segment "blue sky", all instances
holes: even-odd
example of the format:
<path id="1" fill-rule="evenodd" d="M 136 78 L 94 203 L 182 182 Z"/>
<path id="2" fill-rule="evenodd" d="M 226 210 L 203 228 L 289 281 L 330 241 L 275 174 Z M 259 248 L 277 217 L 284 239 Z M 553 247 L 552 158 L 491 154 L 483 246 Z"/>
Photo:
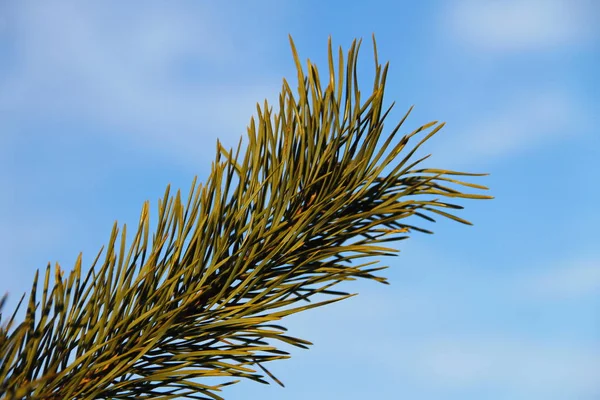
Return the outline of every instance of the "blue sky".
<path id="1" fill-rule="evenodd" d="M 108 238 L 114 220 L 135 226 L 143 201 L 149 199 L 154 209 L 168 182 L 187 193 L 194 175 L 202 181 L 208 176 L 217 137 L 230 147 L 238 143 L 258 102 L 275 99 L 284 76 L 294 82 L 295 76 L 287 35 L 292 33 L 302 59 L 310 58 L 325 69 L 327 37 L 347 49 L 354 37 L 363 38 L 361 72 L 365 86 L 372 72 L 371 33 L 377 36 L 380 60 L 391 61 L 386 98 L 398 104 L 389 121 L 398 120 L 410 105 L 416 105 L 405 130 L 436 119 L 448 124 L 425 148 L 433 154 L 426 166 L 493 174 L 476 182 L 488 185 L 496 200 L 467 202 L 461 215 L 475 223 L 473 228 L 442 220 L 432 227 L 435 236 L 417 235 L 399 245 L 400 256 L 384 260 L 391 286 L 356 281 L 348 289 L 361 294 L 347 301 L 292 317 L 286 323 L 292 335 L 313 341 L 311 351 L 294 350 L 292 359 L 275 363 L 270 368 L 287 388 L 244 382 L 225 389 L 225 399 L 506 399 L 600 399 L 600 262 L 598 197 L 600 85 L 599 3 L 592 0 L 423 1 L 419 2 L 264 1 L 196 2 L 129 1 L 125 2 L 28 1 L 0 2 L 0 250 L 3 255 L 0 290 L 12 293 L 7 310 L 30 287 L 35 270 L 56 261 L 69 270 L 81 250 L 88 265 Z"/>

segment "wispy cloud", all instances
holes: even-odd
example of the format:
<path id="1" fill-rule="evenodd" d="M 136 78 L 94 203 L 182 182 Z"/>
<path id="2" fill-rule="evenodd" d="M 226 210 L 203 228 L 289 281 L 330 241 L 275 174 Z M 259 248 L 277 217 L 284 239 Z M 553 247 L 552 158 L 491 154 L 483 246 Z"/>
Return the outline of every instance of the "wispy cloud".
<path id="1" fill-rule="evenodd" d="M 540 145 L 570 138 L 580 134 L 585 134 L 584 128 L 588 125 L 588 117 L 574 96 L 560 90 L 533 90 L 529 93 L 516 94 L 499 108 L 490 110 L 487 114 L 461 127 L 447 127 L 453 131 L 439 144 L 445 151 L 433 151 L 436 156 L 436 162 L 446 162 L 462 164 L 484 160 L 489 161 L 512 156 Z"/>
<path id="2" fill-rule="evenodd" d="M 523 290 L 527 292 L 530 296 L 560 300 L 565 299 L 577 298 L 590 295 L 600 298 L 600 259 L 583 259 L 565 263 L 563 265 L 546 270 L 529 277 L 523 284 Z"/>
<path id="3" fill-rule="evenodd" d="M 427 321 L 434 315 L 445 321 L 448 316 L 435 309 L 441 298 L 428 298 L 426 307 L 422 300 L 415 302 L 401 294 L 390 300 L 370 303 L 366 296 L 357 299 L 352 306 L 342 303 L 335 306 L 335 317 L 324 317 L 315 312 L 313 316 L 302 315 L 295 319 L 296 323 L 286 323 L 293 334 L 310 339 L 324 357 L 332 359 L 331 365 L 345 363 L 364 366 L 376 365 L 381 379 L 394 379 L 400 382 L 411 382 L 455 393 L 476 391 L 485 388 L 511 394 L 511 398 L 525 399 L 534 398 L 554 399 L 591 398 L 599 393 L 600 352 L 593 343 L 548 335 L 535 337 L 516 333 L 514 325 L 493 332 L 473 331 L 466 328 L 452 332 L 441 322 L 426 329 Z M 490 301 L 479 296 L 469 301 L 480 304 Z M 326 333 L 334 327 L 344 333 L 333 336 Z M 468 321 L 464 321 L 466 327 L 474 328 Z M 393 311 L 399 306 L 406 311 Z M 487 313 L 498 312 L 491 307 Z M 365 367 L 365 374 L 373 373 Z M 453 314 L 450 319 L 459 317 Z M 373 326 L 381 327 L 374 331 Z"/>
<path id="4" fill-rule="evenodd" d="M 1 269 L 2 273 L 2 290 L 6 290 L 9 295 L 8 300 L 5 306 L 9 313 L 13 312 L 24 291 L 29 291 L 36 269 L 41 270 L 43 275 L 47 263 L 62 262 L 66 261 L 71 262 L 75 261 L 76 254 L 70 254 L 67 259 L 59 260 L 56 253 L 56 248 L 72 239 L 70 235 L 79 228 L 79 233 L 84 230 L 72 216 L 64 213 L 43 214 L 31 210 L 25 215 L 14 211 L 18 206 L 4 200 L 0 200 L 0 211 L 0 217 L 3 222 L 0 226 L 0 252 L 3 256 Z M 22 305 L 20 311 L 23 315 L 24 309 Z M 5 293 L 0 292 L 0 296 Z"/>
<path id="5" fill-rule="evenodd" d="M 599 293 L 600 281 L 598 262 L 592 258 L 579 262 L 566 262 L 538 268 L 513 268 L 508 271 L 497 269 L 464 269 L 464 262 L 414 243 L 411 250 L 423 255 L 419 261 L 404 257 L 403 269 L 412 264 L 419 265 L 418 280 L 411 282 L 409 274 L 391 287 L 364 286 L 359 289 L 361 296 L 332 306 L 332 315 L 315 311 L 298 316 L 290 326 L 293 334 L 311 339 L 323 354 L 335 360 L 358 365 L 377 365 L 377 372 L 386 378 L 419 383 L 454 393 L 470 393 L 487 387 L 511 395 L 494 394 L 493 398 L 544 399 L 594 398 L 599 392 L 600 350 L 592 334 L 585 331 L 591 325 L 578 318 L 568 319 L 571 305 L 556 307 L 557 303 L 544 301 L 549 297 L 557 301 Z M 326 333 L 333 326 L 345 334 L 330 336 Z M 568 329 L 552 327 L 572 323 Z"/>
<path id="6" fill-rule="evenodd" d="M 84 121 L 96 126 L 105 126 L 107 134 L 115 132 L 115 140 L 133 141 L 134 145 L 167 151 L 182 157 L 197 158 L 209 135 L 212 149 L 215 135 L 230 137 L 235 140 L 245 133 L 245 128 L 257 102 L 271 95 L 279 85 L 279 79 L 267 83 L 255 82 L 249 85 L 240 80 L 244 77 L 231 76 L 226 67 L 235 63 L 244 50 L 236 47 L 227 23 L 213 13 L 209 6 L 175 7 L 154 3 L 150 6 L 94 5 L 72 2 L 54 2 L 50 4 L 23 5 L 12 7 L 13 21 L 3 28 L 10 31 L 15 45 L 11 54 L 12 72 L 0 77 L 0 108 L 13 115 L 35 114 L 40 118 L 59 118 Z"/>
<path id="7" fill-rule="evenodd" d="M 424 343 L 417 360 L 416 373 L 425 375 L 429 379 L 435 380 L 440 384 L 453 387 L 481 385 L 489 385 L 507 390 L 513 389 L 517 393 L 529 393 L 539 396 L 556 396 L 562 398 L 568 394 L 575 396 L 588 396 L 599 391 L 600 365 L 598 361 L 600 354 L 589 349 L 559 342 L 545 343 L 506 338 L 471 338 L 458 339 L 447 338 Z"/>
<path id="8" fill-rule="evenodd" d="M 479 50 L 486 50 L 502 52 L 540 50 L 545 50 L 582 44 L 591 40 L 600 33 L 595 22 L 593 15 L 600 13 L 600 8 L 596 2 L 583 0 L 517 0 L 495 1 L 459 0 L 450 6 L 445 14 L 449 22 L 449 27 L 458 40 L 474 47 Z"/>

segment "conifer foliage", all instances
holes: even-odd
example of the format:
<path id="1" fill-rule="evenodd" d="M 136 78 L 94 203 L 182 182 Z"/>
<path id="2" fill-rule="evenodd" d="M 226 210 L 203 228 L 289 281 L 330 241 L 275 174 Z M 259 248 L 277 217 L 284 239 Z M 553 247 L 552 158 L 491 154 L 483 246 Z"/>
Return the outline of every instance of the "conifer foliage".
<path id="1" fill-rule="evenodd" d="M 283 317 L 347 298 L 349 294 L 335 289 L 338 283 L 362 277 L 386 284 L 386 279 L 376 273 L 386 267 L 375 265 L 374 256 L 396 255 L 389 243 L 405 239 L 414 231 L 432 233 L 419 224 L 420 220 L 433 221 L 436 215 L 470 224 L 452 213 L 463 207 L 453 203 L 459 199 L 490 199 L 486 195 L 470 193 L 487 187 L 458 180 L 483 175 L 420 167 L 426 157 L 414 160 L 417 149 L 442 128 L 443 123 L 431 122 L 408 134 L 399 134 L 410 111 L 385 134 L 384 121 L 391 109 L 382 104 L 388 66 L 379 64 L 374 40 L 375 70 L 372 90 L 364 97 L 358 87 L 357 62 L 360 42 L 354 41 L 346 55 L 328 48 L 328 72 L 322 80 L 317 67 L 309 61 L 304 70 L 290 37 L 299 80 L 296 92 L 284 79 L 275 112 L 266 101 L 249 123 L 247 147 L 227 150 L 218 142 L 210 174 L 205 184 L 194 182 L 187 198 L 168 189 L 158 204 L 158 220 L 151 234 L 149 202 L 143 204 L 139 224 L 132 237 L 126 239 L 126 225 L 120 232 L 115 222 L 108 244 L 89 268 L 82 268 L 81 255 L 68 275 L 57 265 L 35 275 L 23 323 L 17 323 L 14 317 L 2 320 L 0 331 L 0 399 L 169 399 L 173 398 L 223 399 L 223 387 L 244 378 L 268 384 L 269 379 L 282 384 L 267 368 L 270 361 L 288 358 L 289 354 L 278 347 L 282 342 L 305 349 L 312 343 L 286 334 Z M 206 384 L 206 377 L 223 378 L 223 385 Z"/>

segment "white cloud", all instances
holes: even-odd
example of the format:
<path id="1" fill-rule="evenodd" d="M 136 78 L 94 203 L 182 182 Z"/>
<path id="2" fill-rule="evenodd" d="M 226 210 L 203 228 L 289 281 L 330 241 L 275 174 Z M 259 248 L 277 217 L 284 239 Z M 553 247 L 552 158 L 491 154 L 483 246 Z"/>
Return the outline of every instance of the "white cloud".
<path id="1" fill-rule="evenodd" d="M 496 116 L 492 116 L 482 124 L 477 127 L 482 130 L 478 136 L 473 135 L 472 151 L 485 157 L 498 156 L 512 152 L 515 148 L 527 146 L 531 143 L 549 139 L 549 136 L 565 135 L 574 134 L 567 129 L 569 121 L 574 120 L 577 113 L 576 108 L 569 96 L 558 92 L 548 92 L 544 93 L 538 93 L 531 97 L 527 96 L 515 96 L 515 100 L 503 111 Z"/>
<path id="2" fill-rule="evenodd" d="M 537 297 L 563 299 L 575 298 L 592 294 L 600 297 L 600 260 L 588 259 L 564 263 L 564 266 L 556 267 L 540 273 L 526 280 L 523 289 L 530 295 Z"/>
<path id="3" fill-rule="evenodd" d="M 229 24 L 221 19 L 206 5 L 179 7 L 161 3 L 144 4 L 139 6 L 109 3 L 54 2 L 50 4 L 20 4 L 12 7 L 11 23 L 7 23 L 15 49 L 11 56 L 13 64 L 12 73 L 0 77 L 0 108 L 18 116 L 36 114 L 39 119 L 50 118 L 84 121 L 91 125 L 105 127 L 107 134 L 115 133 L 114 140 L 131 140 L 136 147 L 148 147 L 195 160 L 205 148 L 208 136 L 212 155 L 215 136 L 230 138 L 233 145 L 243 135 L 256 102 L 273 95 L 280 83 L 279 78 L 267 83 L 255 82 L 249 85 L 239 81 L 244 77 L 228 76 L 227 66 L 236 64 L 247 49 L 236 49 Z"/>
<path id="4" fill-rule="evenodd" d="M 11 202 L 3 199 L 0 203 L 0 210 L 11 210 L 9 211 L 0 211 L 0 219 L 4 222 L 0 227 L 0 252 L 3 256 L 3 262 L 0 270 L 2 278 L 0 290 L 4 290 L 10 294 L 6 306 L 9 314 L 13 312 L 22 294 L 30 291 L 36 269 L 40 271 L 40 279 L 43 285 L 45 269 L 49 261 L 53 267 L 55 262 L 73 262 L 78 254 L 74 254 L 66 260 L 60 260 L 56 258 L 56 248 L 68 242 L 73 242 L 72 232 L 81 231 L 81 225 L 71 216 L 64 213 L 53 213 L 43 214 L 36 210 L 31 210 L 25 215 L 16 212 L 18 206 Z M 62 268 L 70 269 L 72 265 L 62 265 Z M 20 311 L 22 316 L 24 309 L 22 304 Z M 5 293 L 0 292 L 0 297 Z"/>
<path id="5" fill-rule="evenodd" d="M 418 313 L 436 314 L 435 299 L 428 299 L 429 305 L 402 295 L 386 301 L 369 301 L 372 292 L 353 300 L 332 306 L 328 313 L 311 311 L 285 322 L 293 336 L 303 337 L 313 342 L 320 358 L 319 363 L 334 368 L 341 363 L 364 366 L 375 366 L 382 379 L 394 379 L 400 382 L 407 381 L 456 393 L 484 388 L 497 388 L 517 399 L 536 398 L 552 399 L 591 398 L 600 391 L 600 348 L 589 342 L 579 342 L 575 339 L 563 338 L 547 339 L 553 335 L 526 336 L 514 333 L 514 327 L 509 326 L 504 332 L 485 333 L 478 331 L 444 329 L 441 321 L 434 332 L 431 328 L 417 328 L 427 317 Z M 389 311 L 398 307 L 408 310 L 400 313 Z M 472 321 L 465 321 L 465 326 L 472 326 Z M 475 302 L 487 301 L 483 299 L 471 299 Z M 365 374 L 372 373 L 365 367 Z M 493 306 L 488 312 L 494 313 Z"/>
<path id="6" fill-rule="evenodd" d="M 448 18 L 450 28 L 461 42 L 469 44 L 480 50 L 503 51 L 521 51 L 553 49 L 559 46 L 563 47 L 577 45 L 594 38 L 599 33 L 593 16 L 600 13 L 600 8 L 594 1 L 578 0 L 506 0 L 502 1 L 462 0 L 457 2 L 444 13 L 444 18 Z"/>
<path id="7" fill-rule="evenodd" d="M 329 310 L 312 310 L 283 323 L 291 328 L 290 333 L 313 341 L 320 357 L 333 368 L 341 364 L 376 366 L 382 380 L 409 381 L 451 393 L 464 393 L 488 388 L 501 390 L 504 395 L 496 393 L 494 397 L 522 399 L 537 398 L 551 399 L 592 398 L 600 392 L 600 347 L 581 327 L 573 326 L 566 330 L 548 331 L 544 322 L 524 319 L 526 315 L 544 314 L 553 306 L 541 305 L 530 295 L 540 289 L 544 295 L 574 296 L 592 293 L 599 288 L 598 264 L 593 261 L 570 264 L 568 269 L 529 268 L 507 271 L 498 268 L 466 271 L 460 269 L 461 262 L 430 251 L 418 251 L 426 257 L 420 262 L 419 281 L 396 283 L 391 287 L 353 283 L 353 289 L 361 293 L 358 297 L 324 308 Z M 570 309 L 557 309 L 552 315 L 556 324 L 565 324 L 565 312 L 570 313 Z M 410 258 L 404 261 L 410 265 Z"/>
<path id="8" fill-rule="evenodd" d="M 532 90 L 530 94 L 517 94 L 512 97 L 512 101 L 506 102 L 503 108 L 491 111 L 488 115 L 482 116 L 480 120 L 470 124 L 461 129 L 447 127 L 453 131 L 443 138 L 438 147 L 443 147 L 444 151 L 433 150 L 436 162 L 445 162 L 461 164 L 484 160 L 488 161 L 517 154 L 525 150 L 547 143 L 568 138 L 583 133 L 581 128 L 587 124 L 586 114 L 578 104 L 577 100 L 568 93 L 558 90 L 551 90 L 539 91 Z"/>
<path id="9" fill-rule="evenodd" d="M 448 338 L 429 342 L 420 347 L 416 360 L 415 372 L 438 383 L 452 387 L 467 387 L 475 385 L 493 385 L 521 393 L 528 392 L 540 395 L 557 394 L 584 394 L 597 392 L 600 388 L 598 384 L 600 376 L 600 353 L 584 346 L 555 342 L 551 343 L 503 338 L 480 338 L 475 337 L 456 339 Z"/>

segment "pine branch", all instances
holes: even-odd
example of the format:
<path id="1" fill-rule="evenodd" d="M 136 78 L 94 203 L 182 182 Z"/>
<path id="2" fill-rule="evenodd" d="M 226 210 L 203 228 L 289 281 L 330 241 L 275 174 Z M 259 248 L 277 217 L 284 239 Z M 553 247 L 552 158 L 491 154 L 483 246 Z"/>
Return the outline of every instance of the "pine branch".
<path id="1" fill-rule="evenodd" d="M 241 140 L 235 152 L 224 148 L 219 142 L 209 178 L 204 185 L 194 182 L 185 203 L 179 191 L 172 197 L 168 188 L 159 204 L 157 228 L 150 241 L 149 202 L 145 203 L 131 244 L 126 246 L 126 225 L 120 235 L 115 222 L 103 261 L 99 263 L 102 250 L 86 274 L 82 276 L 81 254 L 68 278 L 57 264 L 52 285 L 50 264 L 45 272 L 41 302 L 37 293 L 39 273 L 35 276 L 24 322 L 16 324 L 13 317 L 0 331 L 0 395 L 2 399 L 127 399 L 160 398 L 221 399 L 217 392 L 240 377 L 268 384 L 263 374 L 281 384 L 264 365 L 270 361 L 288 358 L 289 354 L 273 344 L 280 342 L 307 349 L 311 342 L 289 336 L 279 321 L 286 316 L 347 298 L 352 295 L 333 289 L 338 283 L 363 277 L 387 284 L 386 278 L 373 274 L 386 267 L 372 267 L 374 261 L 355 265 L 353 261 L 397 252 L 383 244 L 406 239 L 411 231 L 431 232 L 406 220 L 413 215 L 433 222 L 432 213 L 466 224 L 470 223 L 449 212 L 463 207 L 438 198 L 487 199 L 491 196 L 461 192 L 459 188 L 487 189 L 480 185 L 460 181 L 453 177 L 483 175 L 416 167 L 426 158 L 412 161 L 415 151 L 444 125 L 434 121 L 396 140 L 409 111 L 382 141 L 385 119 L 392 107 L 384 110 L 383 99 L 388 66 L 379 65 L 375 46 L 375 76 L 371 95 L 362 102 L 357 76 L 357 60 L 360 43 L 353 42 L 345 60 L 340 48 L 336 67 L 330 40 L 329 45 L 329 75 L 322 85 L 317 68 L 309 62 L 305 73 L 290 37 L 298 74 L 297 94 L 284 79 L 276 113 L 266 101 L 249 124 L 246 153 L 241 156 Z M 221 385 L 201 384 L 203 377 L 221 377 L 229 380 Z M 407 147 L 414 135 L 427 133 L 415 146 Z M 330 299 L 310 302 L 316 295 L 329 295 Z"/>

